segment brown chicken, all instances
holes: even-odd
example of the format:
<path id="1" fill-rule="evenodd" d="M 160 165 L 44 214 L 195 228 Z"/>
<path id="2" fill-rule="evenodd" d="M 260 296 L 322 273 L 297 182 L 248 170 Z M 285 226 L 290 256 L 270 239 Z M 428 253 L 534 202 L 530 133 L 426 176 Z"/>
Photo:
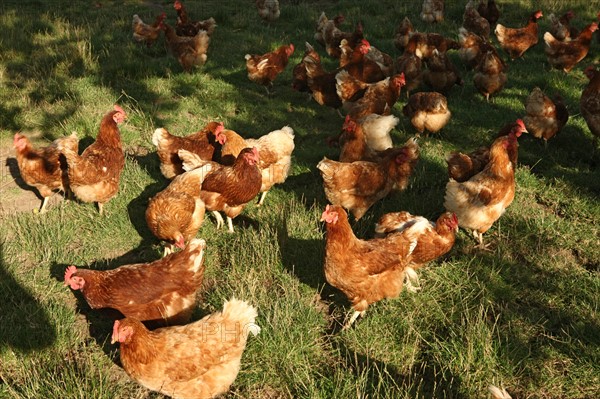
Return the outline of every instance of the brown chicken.
<path id="1" fill-rule="evenodd" d="M 219 211 L 223 211 L 227 217 L 228 231 L 233 232 L 233 226 L 232 219 L 238 216 L 243 210 L 246 204 L 258 195 L 262 187 L 262 176 L 261 171 L 258 167 L 260 161 L 258 149 L 254 148 L 244 148 L 231 166 L 222 165 L 215 162 L 203 161 L 195 155 L 183 150 L 179 150 L 179 155 L 184 162 L 184 169 L 189 170 L 209 164 L 211 165 L 211 172 L 205 177 L 200 194 L 200 198 L 205 204 L 205 209 L 211 211 L 217 220 L 217 228 L 224 226 L 224 221 Z"/>
<path id="2" fill-rule="evenodd" d="M 389 72 L 390 68 L 389 62 L 392 60 L 389 57 L 384 60 L 383 53 L 379 53 L 380 55 L 379 62 L 372 60 L 367 56 L 372 48 L 368 40 L 362 39 L 354 49 L 351 55 L 343 67 L 350 75 L 366 83 L 372 83 L 380 81 L 386 77 L 384 70 Z"/>
<path id="3" fill-rule="evenodd" d="M 489 161 L 490 146 L 483 146 L 467 154 L 459 152 L 451 152 L 446 158 L 449 177 L 458 182 L 463 182 L 468 180 L 475 175 L 483 170 Z M 507 124 L 499 130 L 496 138 L 508 135 L 512 132 L 517 138 L 527 131 L 523 120 L 517 119 L 515 122 Z M 517 159 L 517 150 L 509 154 L 514 167 L 516 167 Z M 518 142 L 515 147 L 518 148 Z"/>
<path id="4" fill-rule="evenodd" d="M 496 4 L 495 0 L 487 0 L 487 2 L 484 0 L 480 0 L 477 10 L 480 16 L 484 18 L 489 22 L 490 26 L 494 26 L 497 22 L 500 16 L 500 12 Z"/>
<path id="5" fill-rule="evenodd" d="M 207 32 L 208 36 L 212 35 L 216 27 L 216 21 L 212 17 L 206 20 L 198 21 L 192 21 L 188 15 L 184 5 L 179 0 L 175 0 L 174 7 L 178 16 L 176 22 L 175 29 L 177 36 L 186 36 L 193 37 L 197 35 L 199 31 L 203 30 Z"/>
<path id="6" fill-rule="evenodd" d="M 443 22 L 444 18 L 444 0 L 423 0 L 422 9 L 420 16 L 423 21 L 430 23 Z"/>
<path id="7" fill-rule="evenodd" d="M 549 30 L 550 33 L 556 40 L 561 41 L 569 40 L 572 38 L 576 38 L 577 35 L 570 36 L 572 31 L 570 26 L 570 22 L 574 15 L 573 11 L 568 11 L 558 19 L 553 13 L 549 15 L 550 22 L 551 22 Z"/>
<path id="8" fill-rule="evenodd" d="M 78 150 L 78 141 L 75 133 L 68 137 L 60 138 L 56 140 L 48 146 L 37 149 L 33 148 L 29 140 L 23 135 L 16 133 L 14 136 L 13 144 L 16 151 L 16 157 L 21 177 L 27 184 L 36 188 L 43 199 L 39 212 L 41 213 L 45 212 L 49 198 L 53 195 L 55 190 L 59 190 L 67 194 L 69 190 L 68 175 L 65 160 L 61 155 L 58 149 L 59 143 L 67 147 L 76 154 Z"/>
<path id="9" fill-rule="evenodd" d="M 462 27 L 459 30 L 459 40 L 461 47 L 458 52 L 458 55 L 468 68 L 475 68 L 481 61 L 486 53 L 490 51 L 493 53 L 497 60 L 501 62 L 504 67 L 505 65 L 504 61 L 500 58 L 496 49 L 492 44 L 492 43 L 482 38 L 476 34 L 468 31 Z"/>
<path id="10" fill-rule="evenodd" d="M 256 5 L 259 17 L 265 21 L 272 22 L 278 19 L 280 15 L 280 9 L 278 0 L 255 0 L 255 5 Z"/>
<path id="11" fill-rule="evenodd" d="M 204 160 L 213 160 L 216 151 L 225 143 L 226 137 L 223 133 L 224 128 L 223 123 L 214 121 L 209 123 L 201 130 L 188 136 L 182 137 L 173 135 L 163 128 L 156 129 L 152 137 L 152 142 L 157 148 L 157 152 L 160 162 L 160 168 L 162 173 L 167 179 L 171 179 L 184 172 L 181 160 L 178 155 L 178 150 L 183 149 L 189 151 L 197 155 Z"/>
<path id="12" fill-rule="evenodd" d="M 388 54 L 368 44 L 368 52 L 365 54 L 361 64 L 363 64 L 362 68 L 365 69 L 371 68 L 372 72 L 368 73 L 362 73 L 367 76 L 359 76 L 360 79 L 367 79 L 366 81 L 380 80 L 384 77 L 388 77 L 393 73 L 394 63 L 392 57 Z M 353 56 L 355 49 L 351 47 L 346 39 L 343 39 L 340 44 L 341 53 L 340 60 L 340 67 L 345 67 L 353 61 Z M 380 71 L 383 76 L 381 79 L 378 79 L 380 75 Z M 362 45 L 360 42 L 358 46 Z"/>
<path id="13" fill-rule="evenodd" d="M 136 42 L 141 43 L 145 43 L 148 47 L 152 45 L 158 38 L 162 29 L 161 25 L 166 17 L 166 13 L 163 13 L 156 17 L 155 22 L 151 25 L 145 24 L 137 14 L 133 15 L 132 30 L 133 28 L 133 38 Z"/>
<path id="14" fill-rule="evenodd" d="M 470 0 L 467 4 L 463 16 L 463 27 L 467 30 L 474 33 L 487 40 L 489 37 L 491 28 L 490 27 L 490 23 L 485 17 L 481 16 L 477 9 L 475 7 L 473 0 Z"/>
<path id="15" fill-rule="evenodd" d="M 432 33 L 414 33 L 410 38 L 405 49 L 405 52 L 417 55 L 419 58 L 426 59 L 431 57 L 434 50 L 438 50 L 440 52 L 445 52 L 452 49 L 460 49 L 461 47 L 459 43 L 451 39 L 446 38 L 440 34 Z"/>
<path id="16" fill-rule="evenodd" d="M 585 70 L 585 75 L 589 78 L 589 82 L 582 92 L 580 99 L 580 111 L 588 126 L 592 134 L 596 137 L 594 139 L 595 143 L 600 137 L 600 72 L 593 66 L 588 66 Z"/>
<path id="17" fill-rule="evenodd" d="M 358 120 L 371 114 L 386 115 L 390 114 L 392 108 L 400 96 L 401 89 L 405 84 L 404 74 L 400 73 L 369 86 L 362 97 L 354 103 L 348 102 L 348 113 L 353 119 Z"/>
<path id="18" fill-rule="evenodd" d="M 517 142 L 517 135 L 511 133 L 496 139 L 490 148 L 489 161 L 483 170 L 467 181 L 460 183 L 452 179 L 447 183 L 444 204 L 447 211 L 455 213 L 458 218 L 459 226 L 473 231 L 473 235 L 478 239 L 480 248 L 485 249 L 483 242 L 483 235 L 504 212 L 514 199 L 515 191 L 515 166 L 511 160 L 515 155 L 511 155 L 518 151 Z"/>
<path id="19" fill-rule="evenodd" d="M 178 36 L 174 28 L 164 22 L 161 26 L 165 31 L 165 35 L 168 49 L 177 60 L 186 72 L 191 72 L 194 67 L 204 65 L 207 60 L 207 53 L 210 42 L 210 37 L 207 31 L 203 30 L 199 30 L 195 36 Z"/>
<path id="20" fill-rule="evenodd" d="M 210 399 L 227 392 L 240 370 L 242 355 L 246 345 L 248 334 L 252 333 L 255 337 L 260 331 L 260 327 L 256 324 L 257 310 L 246 302 L 233 298 L 224 303 L 223 311 L 214 313 L 187 325 L 166 327 L 150 331 L 136 319 L 130 318 L 115 321 L 112 336 L 112 343 L 120 342 L 120 359 L 124 369 L 129 376 L 145 388 L 162 393 L 176 399 Z"/>
<path id="21" fill-rule="evenodd" d="M 598 24 L 594 22 L 585 27 L 581 32 L 577 38 L 570 41 L 561 42 L 555 38 L 548 31 L 544 35 L 544 40 L 546 44 L 544 51 L 550 64 L 555 68 L 563 71 L 567 73 L 588 54 L 591 45 L 592 35 L 598 28 Z"/>
<path id="22" fill-rule="evenodd" d="M 305 67 L 307 76 L 307 82 L 313 98 L 318 104 L 328 106 L 338 110 L 342 106 L 342 102 L 336 91 L 336 76 L 340 70 L 339 68 L 331 72 L 324 71 L 320 58 L 317 58 L 310 54 L 304 57 L 302 61 Z"/>
<path id="23" fill-rule="evenodd" d="M 402 56 L 398 57 L 395 64 L 396 72 L 404 74 L 406 83 L 404 87 L 407 98 L 410 96 L 410 92 L 418 88 L 422 82 L 423 70 L 421 58 L 414 54 L 405 52 Z"/>
<path id="24" fill-rule="evenodd" d="M 205 269 L 204 262 L 205 240 L 193 238 L 183 250 L 169 255 L 150 263 L 124 265 L 111 270 L 103 270 L 79 269 L 71 265 L 65 271 L 64 284 L 75 290 L 80 290 L 86 301 L 92 309 L 109 308 L 116 309 L 126 317 L 133 317 L 142 321 L 150 321 L 160 324 L 186 323 L 195 307 L 197 294 L 201 286 Z"/>
<path id="25" fill-rule="evenodd" d="M 211 165 L 204 166 L 176 176 L 167 187 L 150 199 L 145 215 L 146 221 L 150 230 L 156 237 L 169 243 L 165 248 L 165 255 L 171 253 L 175 247 L 184 248 L 186 243 L 195 237 L 204 219 L 205 211 L 205 205 L 200 197 L 200 192 L 203 181 L 211 169 Z"/>
<path id="26" fill-rule="evenodd" d="M 272 87 L 274 79 L 285 69 L 289 61 L 289 57 L 294 53 L 294 45 L 290 43 L 291 44 L 281 46 L 274 51 L 262 55 L 252 54 L 246 54 L 245 57 L 247 70 L 249 79 L 254 82 L 264 86 L 268 94 L 271 94 L 268 87 Z"/>
<path id="27" fill-rule="evenodd" d="M 361 23 L 357 23 L 353 32 L 344 32 L 339 29 L 339 25 L 344 21 L 344 17 L 341 14 L 332 20 L 328 20 L 322 13 L 318 26 L 321 26 L 320 35 L 328 55 L 335 58 L 340 58 L 341 54 L 340 45 L 343 39 L 347 40 L 349 46 L 352 48 L 356 47 L 364 37 L 363 32 L 363 27 Z M 319 33 L 315 34 L 315 39 L 320 42 Z"/>
<path id="28" fill-rule="evenodd" d="M 308 42 L 305 43 L 306 48 L 302 60 L 293 68 L 292 75 L 292 88 L 297 91 L 302 92 L 311 92 L 310 88 L 308 84 L 308 77 L 305 65 L 304 58 L 310 57 L 320 63 L 321 61 L 320 56 Z M 309 98 L 313 96 L 309 96 Z"/>
<path id="29" fill-rule="evenodd" d="M 64 154 L 68 167 L 69 187 L 78 199 L 84 202 L 97 202 L 100 214 L 103 214 L 103 205 L 118 193 L 120 176 L 125 164 L 125 160 L 122 147 L 121 137 L 118 125 L 126 119 L 126 115 L 123 109 L 115 104 L 114 109 L 103 117 L 95 142 L 85 149 L 81 155 L 71 146 L 63 142 L 59 143 L 58 148 L 60 152 Z"/>
<path id="30" fill-rule="evenodd" d="M 451 117 L 451 113 L 448 107 L 446 97 L 440 93 L 434 92 L 419 92 L 410 96 L 409 100 L 402 110 L 403 114 L 409 118 L 412 124 L 419 133 L 430 132 L 435 133 L 442 129 L 449 121 Z"/>
<path id="31" fill-rule="evenodd" d="M 502 90 L 507 80 L 507 75 L 504 73 L 505 65 L 501 59 L 496 55 L 494 51 L 487 51 L 475 69 L 475 73 L 473 77 L 473 81 L 475 86 L 478 90 L 486 99 L 489 103 L 490 96 L 497 94 Z"/>
<path id="32" fill-rule="evenodd" d="M 508 28 L 501 24 L 497 24 L 495 31 L 496 36 L 501 46 L 509 55 L 513 60 L 522 56 L 524 52 L 533 46 L 538 43 L 538 27 L 537 20 L 541 18 L 543 15 L 541 10 L 536 10 L 530 17 L 526 26 L 522 28 Z"/>
<path id="33" fill-rule="evenodd" d="M 327 282 L 344 293 L 352 305 L 354 312 L 350 319 L 345 323 L 344 328 L 350 327 L 356 319 L 364 314 L 370 304 L 386 298 L 396 298 L 402 290 L 409 249 L 409 245 L 399 245 L 388 238 L 376 238 L 368 240 L 363 240 L 356 237 L 349 223 L 347 213 L 342 207 L 334 205 L 327 205 L 320 220 L 325 222 L 326 230 L 326 238 L 324 262 L 324 271 Z"/>
<path id="34" fill-rule="evenodd" d="M 568 121 L 569 114 L 560 96 L 554 101 L 545 95 L 540 88 L 535 87 L 527 98 L 525 105 L 526 115 L 523 119 L 528 131 L 535 137 L 544 139 L 544 144 L 547 145 L 547 140 L 555 136 Z"/>
<path id="35" fill-rule="evenodd" d="M 427 67 L 427 68 L 423 73 L 423 81 L 435 91 L 446 94 L 455 84 L 461 86 L 463 85 L 463 81 L 458 71 L 446 53 L 434 50 L 432 56 L 424 61 Z"/>
<path id="36" fill-rule="evenodd" d="M 368 147 L 364 131 L 361 125 L 352 120 L 350 116 L 347 116 L 342 128 L 342 133 L 339 138 L 339 144 L 341 148 L 339 159 L 339 162 L 352 162 L 372 159 L 375 152 Z"/>
<path id="37" fill-rule="evenodd" d="M 412 271 L 444 255 L 452 249 L 455 241 L 455 236 L 458 229 L 458 220 L 455 214 L 447 212 L 439 216 L 435 224 L 424 217 L 411 215 L 409 212 L 403 211 L 385 214 L 380 218 L 375 227 L 376 237 L 387 237 L 401 245 L 409 245 L 409 261 L 408 265 L 412 270 L 407 269 L 405 286 L 408 291 L 415 292 L 419 289 L 416 274 Z M 412 285 L 412 277 L 417 281 L 417 287 Z"/>
<path id="38" fill-rule="evenodd" d="M 411 22 L 408 17 L 405 17 L 396 29 L 394 39 L 394 45 L 398 50 L 403 51 L 407 45 L 410 37 L 415 31 L 413 26 Z"/>
<path id="39" fill-rule="evenodd" d="M 326 198 L 333 204 L 342 206 L 350 211 L 354 216 L 356 220 L 360 219 L 373 204 L 386 196 L 393 190 L 403 191 L 408 185 L 409 178 L 415 167 L 419 157 L 419 147 L 415 138 L 410 138 L 402 148 L 391 148 L 381 153 L 377 162 L 361 161 L 349 163 L 336 162 L 325 158 L 317 165 L 323 179 Z"/>
<path id="40" fill-rule="evenodd" d="M 331 20 L 327 18 L 325 12 L 322 12 L 316 24 L 314 37 L 315 41 L 325 47 L 326 43 L 323 34 L 324 31 L 328 30 L 332 30 L 339 27 L 344 21 L 345 17 L 341 14 L 338 15 Z"/>
<path id="41" fill-rule="evenodd" d="M 228 139 L 222 148 L 221 153 L 220 163 L 226 165 L 233 165 L 240 152 L 245 148 L 254 147 L 258 149 L 259 159 L 258 166 L 262 174 L 261 196 L 258 203 L 258 206 L 262 205 L 267 193 L 273 185 L 283 183 L 288 176 L 291 165 L 291 155 L 294 149 L 294 131 L 290 126 L 285 126 L 281 129 L 275 130 L 256 139 L 244 139 L 235 132 L 230 130 L 224 132 Z"/>

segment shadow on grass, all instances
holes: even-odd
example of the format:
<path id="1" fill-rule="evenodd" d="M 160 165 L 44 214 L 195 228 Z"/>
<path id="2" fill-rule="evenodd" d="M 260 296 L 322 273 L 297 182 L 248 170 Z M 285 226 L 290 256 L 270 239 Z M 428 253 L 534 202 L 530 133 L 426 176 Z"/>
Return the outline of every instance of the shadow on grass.
<path id="1" fill-rule="evenodd" d="M 0 313 L 2 317 L 2 323 L 0 323 L 0 348 L 8 347 L 18 352 L 30 352 L 40 350 L 52 346 L 56 338 L 56 332 L 45 310 L 31 294 L 16 281 L 8 270 L 4 260 L 5 256 L 3 245 L 0 241 Z"/>

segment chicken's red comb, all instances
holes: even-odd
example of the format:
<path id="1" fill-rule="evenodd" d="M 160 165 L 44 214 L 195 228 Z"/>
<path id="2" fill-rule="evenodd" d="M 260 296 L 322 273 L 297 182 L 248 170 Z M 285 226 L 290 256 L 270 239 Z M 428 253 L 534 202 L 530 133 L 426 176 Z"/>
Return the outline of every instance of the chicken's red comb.
<path id="1" fill-rule="evenodd" d="M 595 32 L 598 28 L 598 24 L 596 22 L 592 22 L 594 23 L 591 23 L 589 28 L 591 32 Z"/>
<path id="2" fill-rule="evenodd" d="M 456 214 L 454 212 L 452 215 L 452 219 L 458 226 L 458 219 Z"/>
<path id="3" fill-rule="evenodd" d="M 292 53 L 294 52 L 295 48 L 292 42 L 291 44 L 290 42 L 289 47 Z"/>
<path id="4" fill-rule="evenodd" d="M 541 10 L 537 10 L 534 15 L 535 17 L 535 18 L 539 19 L 539 18 L 543 17 L 543 14 Z"/>
<path id="5" fill-rule="evenodd" d="M 366 47 L 370 48 L 370 44 L 366 39 L 362 39 L 361 42 L 361 44 L 364 46 L 368 46 Z"/>
<path id="6" fill-rule="evenodd" d="M 120 322 L 119 320 L 115 320 L 113 327 L 113 331 L 111 339 L 111 343 L 114 343 L 118 341 L 118 332 L 120 324 Z"/>
<path id="7" fill-rule="evenodd" d="M 114 111 L 118 111 L 116 112 L 121 113 L 125 115 L 125 111 L 119 106 L 115 104 L 114 107 Z"/>
<path id="8" fill-rule="evenodd" d="M 179 10 L 180 9 L 182 5 L 180 1 L 179 0 L 175 0 L 174 4 L 174 8 L 177 10 Z"/>
<path id="9" fill-rule="evenodd" d="M 70 281 L 73 274 L 77 272 L 77 269 L 74 265 L 67 267 L 64 277 L 64 284 L 65 286 L 70 284 Z"/>
<path id="10" fill-rule="evenodd" d="M 224 126 L 223 122 L 219 122 L 216 128 L 215 127 L 215 132 L 213 133 L 217 134 L 223 131 L 224 130 Z"/>
<path id="11" fill-rule="evenodd" d="M 257 147 L 253 147 L 252 150 L 253 155 L 258 159 L 259 157 L 259 149 L 258 151 Z"/>

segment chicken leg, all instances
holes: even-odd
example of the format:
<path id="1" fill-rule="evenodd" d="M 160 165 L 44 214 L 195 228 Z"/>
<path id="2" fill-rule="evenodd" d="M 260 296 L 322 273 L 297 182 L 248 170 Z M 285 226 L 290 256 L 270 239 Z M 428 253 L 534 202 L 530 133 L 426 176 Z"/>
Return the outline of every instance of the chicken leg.
<path id="1" fill-rule="evenodd" d="M 226 217 L 228 226 L 228 231 L 229 233 L 233 233 L 234 231 L 232 222 L 232 218 L 228 216 Z"/>
<path id="2" fill-rule="evenodd" d="M 343 327 L 342 330 L 345 330 L 352 326 L 352 325 L 356 320 L 358 317 L 362 317 L 366 311 L 354 311 L 354 312 L 348 321 Z"/>
<path id="3" fill-rule="evenodd" d="M 49 197 L 44 197 L 42 201 L 42 204 L 39 210 L 39 212 L 40 214 L 45 212 L 46 211 L 46 207 L 49 199 Z"/>
<path id="4" fill-rule="evenodd" d="M 224 220 L 221 215 L 218 211 L 212 211 L 212 212 L 215 217 L 217 221 L 217 229 L 220 229 L 223 225 L 224 227 Z"/>
<path id="5" fill-rule="evenodd" d="M 265 192 L 262 192 L 259 200 L 257 206 L 261 206 L 263 203 L 267 193 L 267 191 L 263 191 Z"/>

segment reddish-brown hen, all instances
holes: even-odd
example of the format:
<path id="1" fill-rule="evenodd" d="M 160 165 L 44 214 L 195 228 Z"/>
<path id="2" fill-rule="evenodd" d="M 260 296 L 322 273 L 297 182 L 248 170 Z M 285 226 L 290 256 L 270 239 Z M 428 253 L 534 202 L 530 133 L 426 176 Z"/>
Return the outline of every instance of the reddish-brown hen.
<path id="1" fill-rule="evenodd" d="M 423 73 L 423 81 L 435 91 L 446 94 L 454 85 L 462 85 L 463 82 L 458 71 L 446 53 L 434 50 L 432 56 L 424 61 L 427 67 L 427 68 Z"/>
<path id="2" fill-rule="evenodd" d="M 194 67 L 204 65 L 207 60 L 207 53 L 210 42 L 210 37 L 207 31 L 203 30 L 199 30 L 195 36 L 178 36 L 174 28 L 164 22 L 161 26 L 164 30 L 168 49 L 177 60 L 186 72 L 191 72 Z"/>
<path id="3" fill-rule="evenodd" d="M 473 77 L 473 81 L 475 86 L 482 95 L 489 101 L 490 96 L 494 95 L 501 91 L 506 83 L 507 79 L 507 76 L 505 72 L 505 65 L 495 51 L 489 50 L 483 56 L 475 69 L 475 73 Z"/>
<path id="4" fill-rule="evenodd" d="M 434 92 L 418 92 L 410 96 L 407 103 L 403 108 L 403 114 L 409 118 L 411 123 L 419 133 L 428 132 L 435 133 L 442 129 L 449 121 L 451 117 L 451 113 L 448 107 L 446 97 L 440 93 Z"/>
<path id="5" fill-rule="evenodd" d="M 245 57 L 247 70 L 249 79 L 254 82 L 264 86 L 268 94 L 271 94 L 268 87 L 272 87 L 274 79 L 285 69 L 289 61 L 289 57 L 294 53 L 294 45 L 292 44 L 281 46 L 274 51 L 260 55 L 256 54 L 246 54 Z"/>
<path id="6" fill-rule="evenodd" d="M 133 15 L 132 30 L 133 28 L 133 39 L 137 42 L 141 43 L 145 43 L 147 46 L 151 46 L 158 38 L 162 29 L 161 26 L 162 23 L 166 17 L 166 13 L 163 13 L 156 17 L 155 22 L 151 25 L 145 24 L 137 14 Z"/>
<path id="7" fill-rule="evenodd" d="M 580 99 L 580 107 L 581 113 L 585 120 L 591 132 L 595 137 L 596 142 L 600 136 L 600 72 L 594 66 L 590 66 L 585 69 L 585 75 L 589 78 L 589 82 L 582 92 Z"/>
<path id="8" fill-rule="evenodd" d="M 573 11 L 568 11 L 559 18 L 556 17 L 555 14 L 550 14 L 549 18 L 551 22 L 549 32 L 556 40 L 562 41 L 569 40 L 579 35 L 575 35 L 571 36 L 572 30 L 570 26 L 570 22 L 574 15 Z"/>
<path id="9" fill-rule="evenodd" d="M 374 203 L 385 197 L 394 189 L 400 191 L 406 189 L 409 178 L 415 168 L 419 155 L 419 149 L 416 139 L 412 138 L 402 147 L 388 149 L 380 153 L 376 162 L 360 161 L 349 163 L 337 162 L 324 158 L 317 166 L 323 179 L 324 189 L 327 198 L 332 204 L 339 205 L 349 210 L 358 221 Z"/>
<path id="10" fill-rule="evenodd" d="M 500 12 L 495 1 L 496 0 L 487 0 L 487 4 L 484 0 L 480 0 L 477 10 L 480 16 L 484 18 L 489 22 L 490 26 L 492 26 L 496 24 L 499 18 Z"/>
<path id="11" fill-rule="evenodd" d="M 540 88 L 535 87 L 526 99 L 525 108 L 527 115 L 522 118 L 529 133 L 538 138 L 543 138 L 546 146 L 547 140 L 555 136 L 567 122 L 569 117 L 568 112 L 560 96 L 556 97 L 554 101 L 545 95 Z"/>
<path id="12" fill-rule="evenodd" d="M 370 304 L 386 298 L 393 298 L 398 296 L 402 290 L 409 249 L 409 245 L 400 245 L 387 238 L 376 238 L 369 240 L 363 240 L 356 237 L 351 229 L 346 211 L 340 206 L 332 205 L 327 205 L 320 220 L 326 222 L 326 239 L 324 263 L 324 271 L 327 282 L 344 293 L 353 306 L 354 313 L 343 328 L 350 327 L 357 317 L 364 314 Z"/>
<path id="13" fill-rule="evenodd" d="M 463 27 L 467 30 L 476 34 L 486 40 L 489 38 L 491 28 L 490 23 L 486 18 L 481 15 L 475 7 L 473 0 L 470 0 L 467 4 L 463 16 Z"/>
<path id="14" fill-rule="evenodd" d="M 562 42 L 553 37 L 551 33 L 547 32 L 544 35 L 544 40 L 546 44 L 545 51 L 548 61 L 554 68 L 562 70 L 567 73 L 571 71 L 575 65 L 585 58 L 589 51 L 593 34 L 598 28 L 598 24 L 594 22 L 584 28 L 576 39 Z"/>
<path id="15" fill-rule="evenodd" d="M 115 321 L 112 336 L 112 343 L 119 342 L 121 363 L 129 376 L 147 389 L 160 392 L 176 399 L 210 399 L 227 392 L 240 370 L 241 360 L 249 332 L 256 336 L 261 328 L 255 324 L 257 313 L 256 309 L 245 302 L 233 298 L 224 303 L 223 311 L 211 314 L 198 321 L 182 326 L 166 327 L 150 331 L 136 319 L 130 318 Z"/>
<path id="16" fill-rule="evenodd" d="M 174 7 L 177 13 L 177 18 L 175 28 L 176 34 L 179 36 L 184 36 L 193 37 L 197 35 L 200 30 L 205 30 L 210 37 L 216 28 L 216 21 L 212 17 L 206 20 L 200 21 L 194 21 L 189 18 L 185 7 L 181 1 L 177 0 L 174 3 Z"/>
<path id="17" fill-rule="evenodd" d="M 37 149 L 33 148 L 29 140 L 23 135 L 16 133 L 14 136 L 13 144 L 16 151 L 16 156 L 17 162 L 21 176 L 27 184 L 36 188 L 43 199 L 40 209 L 40 213 L 44 212 L 49 198 L 53 195 L 55 190 L 60 190 L 67 194 L 69 189 L 67 168 L 65 161 L 62 157 L 58 148 L 59 143 L 66 147 L 71 151 L 77 153 L 78 149 L 78 141 L 75 133 L 68 137 L 61 138 L 54 141 L 51 145 Z"/>
<path id="18" fill-rule="evenodd" d="M 166 178 L 171 179 L 184 172 L 181 160 L 178 155 L 178 151 L 181 149 L 194 153 L 204 160 L 212 160 L 216 150 L 225 143 L 226 137 L 223 133 L 224 127 L 222 123 L 213 121 L 208 123 L 202 130 L 187 136 L 183 137 L 173 135 L 163 128 L 156 129 L 152 137 L 152 142 L 157 148 L 157 152 L 160 162 L 160 168 L 162 173 Z"/>
<path id="19" fill-rule="evenodd" d="M 537 20 L 541 18 L 543 15 L 541 10 L 536 10 L 530 17 L 526 26 L 522 28 L 508 28 L 501 24 L 497 24 L 495 31 L 496 36 L 501 46 L 509 55 L 513 60 L 522 56 L 524 52 L 533 46 L 538 43 L 538 25 Z"/>
<path id="20" fill-rule="evenodd" d="M 169 255 L 150 263 L 124 265 L 111 270 L 102 270 L 79 269 L 70 265 L 66 270 L 63 283 L 75 290 L 80 290 L 84 298 L 92 309 L 109 308 L 116 309 L 126 317 L 133 317 L 139 320 L 170 324 L 187 322 L 195 306 L 197 293 L 202 283 L 204 270 L 204 251 L 207 243 L 201 239 L 194 239 L 181 251 Z"/>
<path id="21" fill-rule="evenodd" d="M 200 196 L 202 183 L 206 175 L 211 170 L 211 165 L 204 166 L 176 176 L 166 188 L 150 199 L 145 215 L 146 221 L 150 230 L 156 237 L 169 243 L 165 248 L 165 254 L 172 252 L 174 246 L 184 249 L 185 243 L 195 237 L 204 219 L 205 211 L 205 205 Z"/>
<path id="22" fill-rule="evenodd" d="M 365 117 L 371 114 L 389 115 L 393 106 L 399 98 L 401 89 L 405 84 L 404 75 L 401 73 L 388 78 L 374 84 L 369 85 L 363 96 L 354 103 L 348 102 L 347 105 L 348 113 L 353 119 L 357 120 Z"/>
<path id="23" fill-rule="evenodd" d="M 72 147 L 61 142 L 58 146 L 60 152 L 64 154 L 68 167 L 69 187 L 77 198 L 84 202 L 97 202 L 100 214 L 103 212 L 103 205 L 117 194 L 119 187 L 120 176 L 125 164 L 120 133 L 118 125 L 126 119 L 126 115 L 121 107 L 115 105 L 114 110 L 106 114 L 101 121 L 100 128 L 95 142 L 85 149 L 81 155 Z"/>

